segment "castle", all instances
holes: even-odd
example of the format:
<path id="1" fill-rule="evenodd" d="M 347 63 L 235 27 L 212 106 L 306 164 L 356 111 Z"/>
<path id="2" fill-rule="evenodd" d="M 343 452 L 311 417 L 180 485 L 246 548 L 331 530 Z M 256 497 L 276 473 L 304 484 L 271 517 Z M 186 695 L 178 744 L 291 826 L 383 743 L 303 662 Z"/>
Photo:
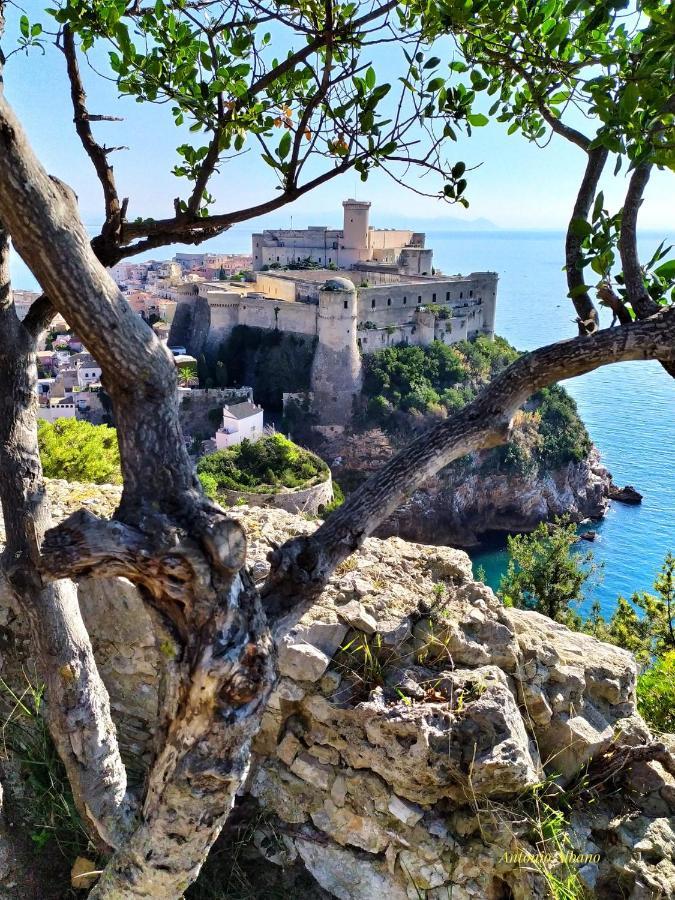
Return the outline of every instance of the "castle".
<path id="1" fill-rule="evenodd" d="M 483 271 L 464 276 L 446 276 L 434 273 L 431 250 L 424 247 L 425 235 L 409 231 L 374 229 L 368 225 L 370 203 L 348 199 L 344 204 L 344 228 L 311 227 L 305 230 L 267 230 L 252 237 L 253 278 L 249 281 L 192 282 L 179 285 L 171 293 L 177 304 L 169 344 L 185 346 L 193 356 L 213 353 L 238 324 L 317 337 L 317 347 L 312 372 L 312 390 L 324 399 L 323 418 L 345 418 L 348 398 L 360 390 L 361 356 L 395 344 L 427 345 L 436 340 L 450 344 L 484 334 L 493 336 L 496 304 L 497 274 Z"/>

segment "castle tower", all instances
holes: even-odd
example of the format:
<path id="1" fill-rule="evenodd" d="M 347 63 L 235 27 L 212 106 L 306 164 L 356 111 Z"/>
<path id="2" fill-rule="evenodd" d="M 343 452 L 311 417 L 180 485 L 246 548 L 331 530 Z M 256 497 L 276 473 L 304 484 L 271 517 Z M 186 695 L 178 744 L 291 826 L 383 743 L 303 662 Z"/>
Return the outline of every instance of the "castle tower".
<path id="1" fill-rule="evenodd" d="M 311 389 L 314 395 L 313 410 L 318 416 L 320 425 L 347 425 L 351 418 L 355 398 L 360 394 L 362 383 L 362 363 L 357 343 L 357 292 L 353 283 L 345 278 L 336 277 L 327 280 L 319 292 L 319 305 L 317 321 L 318 341 L 311 369 Z"/>
<path id="2" fill-rule="evenodd" d="M 344 215 L 343 236 L 344 249 L 353 249 L 368 250 L 369 214 L 370 202 L 349 199 L 343 202 Z"/>

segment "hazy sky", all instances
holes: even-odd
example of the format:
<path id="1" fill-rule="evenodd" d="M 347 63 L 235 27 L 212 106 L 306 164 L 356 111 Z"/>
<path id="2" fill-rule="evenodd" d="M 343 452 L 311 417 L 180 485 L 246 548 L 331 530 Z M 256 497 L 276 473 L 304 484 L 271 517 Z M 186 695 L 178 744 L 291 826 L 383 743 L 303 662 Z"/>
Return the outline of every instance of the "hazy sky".
<path id="1" fill-rule="evenodd" d="M 275 220 L 287 222 L 292 214 L 296 223 L 338 224 L 341 220 L 340 200 L 353 195 L 372 201 L 371 223 L 385 226 L 389 216 L 421 218 L 453 217 L 469 221 L 483 216 L 502 228 L 564 228 L 583 169 L 584 154 L 556 136 L 545 150 L 530 145 L 519 135 L 507 136 L 504 127 L 496 123 L 475 130 L 472 139 L 462 137 L 448 148 L 448 156 L 479 168 L 469 174 L 469 210 L 416 196 L 393 183 L 384 175 L 374 174 L 365 185 L 354 175 L 346 174 L 275 215 Z M 126 145 L 129 149 L 112 155 L 120 193 L 131 198 L 129 217 L 172 215 L 172 198 L 186 195 L 187 182 L 169 174 L 176 161 L 175 146 L 186 139 L 175 129 L 168 106 L 154 107 L 118 97 L 114 83 L 102 79 L 82 63 L 91 112 L 124 116 L 124 122 L 94 124 L 96 136 L 109 145 Z M 102 206 L 100 186 L 74 132 L 64 61 L 60 52 L 50 46 L 44 56 L 35 50 L 27 57 L 19 53 L 10 60 L 5 71 L 5 92 L 18 112 L 37 153 L 48 170 L 70 184 L 78 194 L 85 223 L 100 223 Z M 225 166 L 212 186 L 219 212 L 251 205 L 274 196 L 274 175 L 252 151 Z M 666 173 L 653 173 L 640 221 L 641 228 L 672 230 L 675 210 L 675 179 Z M 610 164 L 604 185 L 606 197 L 620 206 L 626 175 L 612 178 Z M 397 51 L 390 47 L 378 67 L 378 81 L 397 78 Z M 49 22 L 41 3 L 31 0 L 24 5 L 32 21 Z M 8 39 L 12 37 L 12 17 L 16 15 L 10 6 Z M 429 190 L 438 186 L 428 180 Z"/>

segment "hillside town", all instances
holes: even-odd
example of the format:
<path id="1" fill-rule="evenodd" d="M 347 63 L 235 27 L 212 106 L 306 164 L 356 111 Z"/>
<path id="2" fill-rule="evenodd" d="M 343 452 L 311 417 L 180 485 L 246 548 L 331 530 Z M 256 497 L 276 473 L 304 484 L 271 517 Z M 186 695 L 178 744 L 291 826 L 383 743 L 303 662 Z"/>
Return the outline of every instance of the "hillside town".
<path id="1" fill-rule="evenodd" d="M 210 435 L 205 433 L 203 416 L 197 416 L 202 428 L 186 427 L 185 442 L 200 455 L 263 433 L 263 408 L 254 404 L 252 388 L 219 384 L 217 409 L 211 384 L 200 384 L 199 360 L 213 360 L 235 329 L 241 326 L 300 337 L 315 341 L 309 388 L 302 396 L 315 414 L 317 428 L 342 429 L 348 422 L 362 383 L 362 356 L 381 349 L 401 345 L 453 344 L 482 335 L 493 337 L 496 306 L 497 274 L 489 272 L 445 276 L 433 266 L 433 250 L 426 246 L 426 235 L 411 230 L 376 228 L 370 224 L 370 202 L 351 199 L 343 201 L 343 227 L 311 226 L 305 229 L 268 229 L 252 235 L 251 253 L 179 252 L 171 260 L 122 261 L 109 270 L 132 310 L 147 322 L 175 357 L 182 408 L 208 406 Z M 51 422 L 61 418 L 82 418 L 94 424 L 110 421 L 110 408 L 100 382 L 101 368 L 66 322 L 56 319 L 38 355 L 38 389 L 39 417 Z M 18 314 L 25 314 L 34 296 L 31 292 L 15 291 Z"/>

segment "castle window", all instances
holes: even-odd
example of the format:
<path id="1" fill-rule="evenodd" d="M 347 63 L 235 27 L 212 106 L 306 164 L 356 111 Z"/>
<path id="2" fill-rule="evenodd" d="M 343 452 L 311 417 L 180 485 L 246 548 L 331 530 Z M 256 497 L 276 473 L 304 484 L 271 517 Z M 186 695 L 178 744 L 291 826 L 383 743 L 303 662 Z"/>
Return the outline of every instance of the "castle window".
<path id="1" fill-rule="evenodd" d="M 470 290 L 469 292 L 469 296 L 472 297 L 473 297 L 473 290 Z"/>
<path id="2" fill-rule="evenodd" d="M 277 256 L 276 259 L 277 262 L 281 261 L 279 260 L 279 256 Z"/>
<path id="3" fill-rule="evenodd" d="M 405 295 L 403 298 L 403 305 L 406 305 L 407 303 L 407 298 Z"/>
<path id="4" fill-rule="evenodd" d="M 387 305 L 390 306 L 391 306 L 391 298 L 389 297 L 387 301 Z"/>
<path id="5" fill-rule="evenodd" d="M 436 300 L 436 293 L 433 293 L 432 296 L 432 301 L 435 302 Z"/>
<path id="6" fill-rule="evenodd" d="M 375 299 L 372 299 L 371 302 L 371 308 L 375 309 L 376 303 Z"/>
<path id="7" fill-rule="evenodd" d="M 449 302 L 450 300 L 450 291 L 446 292 L 446 302 Z"/>
<path id="8" fill-rule="evenodd" d="M 343 306 L 346 311 L 348 308 L 348 301 L 345 300 L 343 303 Z"/>
<path id="9" fill-rule="evenodd" d="M 420 295 L 418 295 L 417 302 L 419 304 L 421 304 L 422 300 L 422 296 Z"/>
<path id="10" fill-rule="evenodd" d="M 460 299 L 463 299 L 463 291 L 460 291 Z"/>

